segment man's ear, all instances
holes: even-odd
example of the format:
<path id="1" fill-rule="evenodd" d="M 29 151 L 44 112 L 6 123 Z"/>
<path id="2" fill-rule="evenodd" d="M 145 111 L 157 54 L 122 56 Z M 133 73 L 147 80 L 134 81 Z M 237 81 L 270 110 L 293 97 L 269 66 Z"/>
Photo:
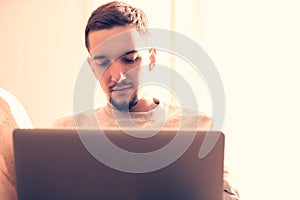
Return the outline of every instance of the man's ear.
<path id="1" fill-rule="evenodd" d="M 87 60 L 90 67 L 95 77 L 97 78 L 97 76 L 96 71 L 94 67 L 95 67 L 93 64 L 93 59 L 90 57 L 88 57 Z"/>
<path id="2" fill-rule="evenodd" d="M 150 71 L 155 67 L 156 59 L 156 48 L 150 48 L 149 51 L 150 56 L 149 57 L 150 61 L 149 66 L 149 71 Z"/>

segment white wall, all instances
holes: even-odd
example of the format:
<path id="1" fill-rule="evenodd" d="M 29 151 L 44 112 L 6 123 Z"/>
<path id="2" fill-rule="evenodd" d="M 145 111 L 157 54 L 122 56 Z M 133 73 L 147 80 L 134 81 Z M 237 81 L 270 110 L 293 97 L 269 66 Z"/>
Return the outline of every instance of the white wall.
<path id="1" fill-rule="evenodd" d="M 57 116 L 72 111 L 72 97 L 75 78 L 78 70 L 86 57 L 86 52 L 84 48 L 84 27 L 86 22 L 86 18 L 85 14 L 89 7 L 88 1 L 56 0 L 49 1 L 43 0 L 29 0 L 24 1 L 12 0 L 8 1 L 0 1 L 0 87 L 4 88 L 12 93 L 22 102 L 29 114 L 35 127 L 49 126 Z"/>
<path id="2" fill-rule="evenodd" d="M 223 80 L 225 88 L 227 103 L 226 121 L 224 131 L 227 136 L 227 161 L 237 183 L 243 199 L 298 199 L 299 165 L 299 147 L 299 138 L 300 88 L 299 72 L 300 62 L 299 56 L 300 52 L 300 30 L 299 26 L 300 12 L 300 2 L 296 0 L 231 0 L 227 1 L 217 0 L 201 0 L 201 43 L 215 63 Z"/>

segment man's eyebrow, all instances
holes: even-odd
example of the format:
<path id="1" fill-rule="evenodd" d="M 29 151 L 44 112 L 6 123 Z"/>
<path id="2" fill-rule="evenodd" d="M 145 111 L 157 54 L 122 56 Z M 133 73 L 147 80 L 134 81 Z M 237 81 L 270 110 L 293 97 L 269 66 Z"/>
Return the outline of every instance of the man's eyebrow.
<path id="1" fill-rule="evenodd" d="M 103 55 L 102 55 L 97 55 L 92 58 L 93 60 L 106 59 L 110 57 Z"/>
<path id="2" fill-rule="evenodd" d="M 131 50 L 131 51 L 126 52 L 120 55 L 122 56 L 119 57 L 124 56 L 130 54 L 137 53 L 139 51 L 135 50 Z"/>
<path id="3" fill-rule="evenodd" d="M 93 60 L 108 59 L 109 57 L 110 56 L 101 55 L 97 55 L 92 58 Z M 120 57 L 130 54 L 136 53 L 139 51 L 135 50 L 130 50 L 132 51 L 128 51 L 124 53 L 120 54 L 120 56 L 118 57 Z"/>

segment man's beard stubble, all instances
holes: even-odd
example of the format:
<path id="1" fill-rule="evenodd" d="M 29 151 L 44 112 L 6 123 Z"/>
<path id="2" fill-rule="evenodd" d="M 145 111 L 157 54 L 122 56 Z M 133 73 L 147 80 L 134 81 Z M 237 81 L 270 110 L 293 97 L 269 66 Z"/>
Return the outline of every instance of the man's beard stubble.
<path id="1" fill-rule="evenodd" d="M 110 98 L 110 102 L 117 110 L 122 111 L 130 111 L 132 107 L 133 107 L 137 104 L 138 100 L 138 98 L 136 94 L 134 94 L 134 95 L 130 100 L 129 102 L 123 101 L 125 102 L 118 103 L 115 101 L 114 100 L 111 96 Z"/>
<path id="2" fill-rule="evenodd" d="M 117 110 L 122 111 L 130 111 L 132 107 L 134 107 L 138 102 L 137 89 L 135 89 L 133 93 L 131 95 L 128 100 L 126 99 L 123 101 L 118 101 L 117 99 L 115 100 L 111 95 L 109 100 L 112 106 L 114 106 Z M 135 88 L 135 84 L 132 82 L 127 82 L 126 80 L 119 83 L 113 85 L 109 87 L 109 90 L 112 91 L 115 89 L 113 88 L 119 87 L 130 86 L 131 88 Z"/>

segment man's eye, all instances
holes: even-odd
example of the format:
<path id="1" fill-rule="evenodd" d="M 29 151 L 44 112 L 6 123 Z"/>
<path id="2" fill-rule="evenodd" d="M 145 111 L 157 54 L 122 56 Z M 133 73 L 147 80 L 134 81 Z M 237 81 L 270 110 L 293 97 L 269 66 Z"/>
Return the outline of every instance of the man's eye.
<path id="1" fill-rule="evenodd" d="M 109 60 L 106 60 L 99 62 L 98 65 L 99 66 L 103 68 L 104 68 L 110 65 L 111 63 L 111 61 Z"/>
<path id="2" fill-rule="evenodd" d="M 132 64 L 139 60 L 139 57 L 138 56 L 134 56 L 136 57 L 128 58 L 125 57 L 121 59 L 123 63 L 128 64 Z"/>

